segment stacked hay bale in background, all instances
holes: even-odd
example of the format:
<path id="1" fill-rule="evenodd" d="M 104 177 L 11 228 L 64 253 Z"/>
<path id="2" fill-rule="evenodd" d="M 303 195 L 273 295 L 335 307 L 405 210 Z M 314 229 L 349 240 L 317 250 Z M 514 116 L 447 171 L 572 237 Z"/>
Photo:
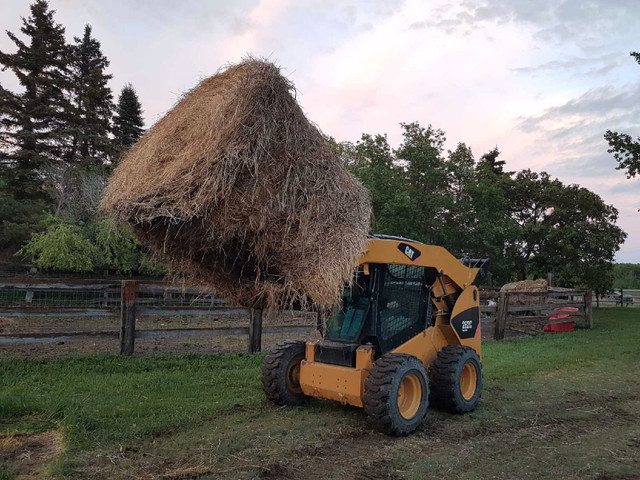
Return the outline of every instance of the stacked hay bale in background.
<path id="1" fill-rule="evenodd" d="M 546 294 L 548 290 L 548 282 L 544 279 L 538 279 L 534 280 L 524 280 L 506 284 L 501 287 L 500 292 L 526 292 L 533 293 L 537 292 L 544 293 L 544 295 L 534 296 L 511 294 L 509 297 L 509 305 L 531 305 L 545 303 L 547 302 L 547 298 Z"/>
<path id="2" fill-rule="evenodd" d="M 131 224 L 140 240 L 169 264 L 173 273 L 207 286 L 230 301 L 249 307 L 282 309 L 299 302 L 327 308 L 337 302 L 344 281 L 349 281 L 358 258 L 365 248 L 371 210 L 368 192 L 346 169 L 319 130 L 308 121 L 296 100 L 292 83 L 282 76 L 278 67 L 268 62 L 248 59 L 202 82 L 188 94 L 135 145 L 115 171 L 106 190 L 101 206 L 103 210 L 120 221 Z"/>

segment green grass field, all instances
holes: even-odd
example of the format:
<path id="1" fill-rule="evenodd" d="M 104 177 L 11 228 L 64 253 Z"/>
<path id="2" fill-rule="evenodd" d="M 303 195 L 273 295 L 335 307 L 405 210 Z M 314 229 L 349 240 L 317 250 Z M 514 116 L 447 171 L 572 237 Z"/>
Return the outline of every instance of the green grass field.
<path id="1" fill-rule="evenodd" d="M 640 315 L 636 309 L 603 309 L 595 312 L 595 328 L 567 334 L 485 343 L 483 362 L 485 378 L 484 395 L 477 411 L 467 416 L 452 416 L 431 409 L 422 429 L 410 437 L 397 439 L 372 432 L 361 410 L 316 400 L 301 408 L 278 408 L 267 403 L 260 388 L 259 369 L 263 356 L 231 355 L 141 357 L 127 358 L 99 356 L 68 359 L 0 359 L 0 480 L 28 474 L 33 478 L 235 479 L 242 478 L 313 478 L 412 479 L 435 478 L 478 479 L 506 478 L 623 479 L 639 478 L 640 464 Z"/>

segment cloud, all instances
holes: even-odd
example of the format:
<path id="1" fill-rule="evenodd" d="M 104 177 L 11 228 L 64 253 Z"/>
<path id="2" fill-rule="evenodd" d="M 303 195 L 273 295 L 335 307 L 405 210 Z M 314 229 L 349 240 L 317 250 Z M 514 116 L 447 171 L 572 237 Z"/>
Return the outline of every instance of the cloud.
<path id="1" fill-rule="evenodd" d="M 555 140 L 576 137 L 584 139 L 596 131 L 604 133 L 605 129 L 629 128 L 633 129 L 640 126 L 640 82 L 621 87 L 605 86 L 591 89 L 579 96 L 568 101 L 563 104 L 546 109 L 542 114 L 525 118 L 519 123 L 519 128 L 527 133 L 538 132 L 547 135 L 552 135 Z"/>
<path id="2" fill-rule="evenodd" d="M 620 261 L 640 262 L 640 217 L 638 211 L 640 207 L 640 179 L 626 180 L 623 172 L 616 169 L 617 163 L 607 151 L 608 146 L 602 135 L 608 129 L 618 130 L 630 133 L 640 133 L 640 82 L 619 86 L 607 85 L 593 88 L 567 101 L 547 108 L 539 114 L 519 119 L 517 129 L 530 139 L 530 143 L 537 146 L 536 150 L 524 148 L 521 153 L 534 157 L 544 156 L 543 168 L 553 175 L 568 183 L 578 183 L 601 195 L 607 203 L 611 203 L 620 211 L 619 224 L 630 236 L 616 257 Z"/>
<path id="3" fill-rule="evenodd" d="M 536 65 L 517 67 L 512 67 L 513 71 L 526 74 L 533 73 L 546 73 L 550 71 L 567 70 L 574 72 L 579 71 L 589 74 L 602 74 L 607 73 L 613 68 L 620 65 L 620 61 L 621 53 L 615 52 L 593 57 L 575 56 L 558 60 L 552 60 Z"/>
<path id="4" fill-rule="evenodd" d="M 640 262 L 640 224 L 636 210 L 640 201 L 634 182 L 627 182 L 606 149 L 603 133 L 608 128 L 640 135 L 640 68 L 628 55 L 629 50 L 639 50 L 636 19 L 640 17 L 640 2 L 633 0 L 433 0 L 426 2 L 419 0 L 237 0 L 233 2 L 190 0 L 178 2 L 170 0 L 51 0 L 58 21 L 66 25 L 68 38 L 81 34 L 84 23 L 90 23 L 111 63 L 112 87 L 116 94 L 125 82 L 132 82 L 140 94 L 148 125 L 161 117 L 184 92 L 228 62 L 236 62 L 248 52 L 277 61 L 299 90 L 299 101 L 311 119 L 339 140 L 356 140 L 364 133 L 387 133 L 393 146 L 400 142 L 399 122 L 419 121 L 446 130 L 450 149 L 460 140 L 472 147 L 477 156 L 498 145 L 511 171 L 526 168 L 548 171 L 566 183 L 579 183 L 597 192 L 621 210 L 621 226 L 631 234 L 618 258 Z M 4 28 L 17 33 L 20 27 L 20 15 L 28 15 L 28 3 L 23 0 L 1 0 L 0 13 Z M 15 90 L 17 83 L 10 72 L 0 72 L 1 85 Z M 0 34 L 0 51 L 13 49 L 5 34 Z"/>
<path id="5" fill-rule="evenodd" d="M 574 156 L 563 158 L 559 158 L 552 167 L 553 174 L 565 179 L 574 179 L 579 177 L 584 181 L 585 178 L 598 179 L 605 178 L 609 178 L 617 165 L 615 161 L 611 156 L 607 154 L 605 146 L 602 144 L 596 147 L 596 153 Z"/>
<path id="6" fill-rule="evenodd" d="M 429 23 L 425 21 L 418 21 L 420 22 L 415 22 L 411 23 L 408 27 L 409 30 L 419 30 L 429 26 Z"/>
<path id="7" fill-rule="evenodd" d="M 446 30 L 452 29 L 452 23 L 443 23 L 443 21 L 453 22 L 460 27 L 464 25 L 479 29 L 485 22 L 500 25 L 511 23 L 531 26 L 536 29 L 535 35 L 537 39 L 558 44 L 568 42 L 591 46 L 602 44 L 602 37 L 609 35 L 615 36 L 623 29 L 630 33 L 636 30 L 635 22 L 628 20 L 640 17 L 640 3 L 633 0 L 591 1 L 577 0 L 548 0 L 526 1 L 500 0 L 463 0 L 460 4 L 452 1 L 449 9 L 441 14 L 432 25 L 440 25 Z"/>
<path id="8" fill-rule="evenodd" d="M 622 194 L 626 195 L 628 194 L 632 195 L 632 199 L 636 204 L 637 207 L 640 208 L 640 198 L 638 198 L 638 192 L 640 192 L 640 178 L 636 178 L 634 179 L 627 179 L 616 183 L 610 186 L 608 190 L 610 194 L 616 194 L 614 195 Z"/>

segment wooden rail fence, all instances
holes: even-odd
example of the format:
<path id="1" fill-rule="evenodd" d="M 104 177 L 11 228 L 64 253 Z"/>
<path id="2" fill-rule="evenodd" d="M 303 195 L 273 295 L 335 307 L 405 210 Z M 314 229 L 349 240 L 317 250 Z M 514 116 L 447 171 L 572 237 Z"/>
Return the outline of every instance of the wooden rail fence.
<path id="1" fill-rule="evenodd" d="M 591 328 L 593 324 L 592 309 L 592 292 L 588 290 L 581 290 L 554 288 L 544 292 L 521 292 L 517 291 L 505 292 L 481 292 L 481 299 L 483 303 L 480 308 L 483 331 L 493 331 L 493 339 L 503 339 L 510 332 L 518 334 L 525 334 L 534 335 L 542 332 L 542 327 L 546 324 L 555 322 L 549 316 L 558 315 L 568 316 L 568 320 L 573 320 L 585 328 Z M 576 311 L 561 311 L 567 307 Z"/>
<path id="2" fill-rule="evenodd" d="M 121 355 L 132 355 L 136 338 L 167 338 L 183 336 L 211 336 L 248 335 L 247 350 L 252 353 L 261 351 L 262 333 L 309 333 L 315 326 L 311 324 L 278 325 L 263 327 L 263 315 L 261 310 L 250 310 L 229 305 L 200 288 L 183 286 L 160 281 L 126 281 L 55 279 L 5 279 L 0 279 L 0 317 L 81 317 L 120 316 L 120 331 L 67 332 L 46 334 L 0 334 L 0 343 L 18 342 L 41 341 L 79 336 L 100 335 L 119 337 Z M 511 334 L 536 334 L 542 331 L 542 325 L 550 322 L 549 316 L 556 314 L 567 315 L 589 329 L 592 325 L 592 293 L 588 290 L 578 290 L 553 288 L 545 292 L 512 292 L 482 291 L 480 312 L 483 331 L 491 331 L 494 339 L 502 339 Z M 199 316 L 203 315 L 222 317 L 249 317 L 248 326 L 152 329 L 144 330 L 136 329 L 136 318 L 148 316 Z M 574 312 L 556 312 L 563 307 L 576 308 Z"/>
<path id="3" fill-rule="evenodd" d="M 249 336 L 247 350 L 251 353 L 260 352 L 262 344 L 262 334 L 297 334 L 309 332 L 315 327 L 315 318 L 313 324 L 284 324 L 262 327 L 262 311 L 227 305 L 224 301 L 211 295 L 201 288 L 183 286 L 160 281 L 144 281 L 126 280 L 122 281 L 49 279 L 5 279 L 0 279 L 0 316 L 7 317 L 120 317 L 120 331 L 96 331 L 14 334 L 0 334 L 0 343 L 20 343 L 54 341 L 83 336 L 117 336 L 120 340 L 120 353 L 127 356 L 133 353 L 136 339 L 147 338 L 158 338 L 245 335 Z M 152 329 L 141 330 L 136 328 L 136 318 L 152 316 L 206 316 L 221 317 L 249 317 L 249 326 L 228 326 Z"/>

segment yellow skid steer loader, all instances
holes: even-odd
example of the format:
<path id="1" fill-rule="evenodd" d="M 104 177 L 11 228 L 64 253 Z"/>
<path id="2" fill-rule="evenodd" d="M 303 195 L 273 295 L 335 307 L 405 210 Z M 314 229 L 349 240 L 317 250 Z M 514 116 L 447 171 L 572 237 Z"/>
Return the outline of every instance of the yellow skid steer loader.
<path id="1" fill-rule="evenodd" d="M 313 342 L 288 342 L 275 348 L 266 358 L 262 370 L 262 382 L 267 398 L 279 405 L 300 405 L 310 397 L 328 399 L 364 408 L 375 429 L 391 435 L 406 435 L 416 430 L 424 420 L 429 402 L 449 412 L 466 413 L 475 410 L 481 394 L 482 379 L 478 284 L 488 265 L 488 259 L 459 261 L 443 247 L 428 245 L 399 237 L 377 235 L 370 238 L 351 285 L 344 287 L 342 302 L 325 322 L 319 322 L 323 335 L 322 340 Z"/>

